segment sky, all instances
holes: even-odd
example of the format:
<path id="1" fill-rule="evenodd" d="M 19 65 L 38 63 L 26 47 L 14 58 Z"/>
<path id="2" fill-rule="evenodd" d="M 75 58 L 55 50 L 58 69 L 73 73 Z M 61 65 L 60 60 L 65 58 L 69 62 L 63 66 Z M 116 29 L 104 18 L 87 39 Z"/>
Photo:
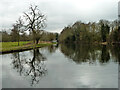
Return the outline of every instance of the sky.
<path id="1" fill-rule="evenodd" d="M 70 25 L 77 21 L 89 22 L 90 21 L 97 21 L 101 19 L 112 20 L 118 19 L 118 3 L 120 0 L 0 0 L 0 30 L 4 29 L 9 30 L 19 17 L 23 15 L 23 12 L 25 12 L 29 10 L 28 7 L 29 9 L 30 4 L 37 5 L 42 13 L 46 15 L 47 19 L 46 23 L 47 25 L 47 26 L 44 30 L 52 32 L 56 32 L 60 33 L 65 26 Z"/>

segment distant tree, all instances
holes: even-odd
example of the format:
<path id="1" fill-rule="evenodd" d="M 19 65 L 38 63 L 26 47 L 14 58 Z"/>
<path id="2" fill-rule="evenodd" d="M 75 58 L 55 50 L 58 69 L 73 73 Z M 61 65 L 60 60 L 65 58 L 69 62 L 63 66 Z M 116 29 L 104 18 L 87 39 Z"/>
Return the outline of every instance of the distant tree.
<path id="1" fill-rule="evenodd" d="M 11 30 L 11 34 L 10 32 L 11 37 L 11 41 L 14 42 L 18 41 L 18 35 L 19 37 L 18 32 L 18 26 L 17 28 L 16 24 L 14 24 L 12 29 Z"/>
<path id="2" fill-rule="evenodd" d="M 21 36 L 20 34 L 20 41 L 30 41 L 29 37 L 30 36 L 25 33 L 25 32 L 22 32 Z"/>
<path id="3" fill-rule="evenodd" d="M 120 42 L 120 30 L 119 29 L 115 29 L 112 34 L 112 38 L 114 43 L 119 42 Z"/>
<path id="4" fill-rule="evenodd" d="M 20 37 L 20 33 L 22 30 L 23 25 L 24 23 L 22 19 L 21 18 L 20 16 L 19 19 L 15 22 L 17 23 L 13 24 L 13 29 L 11 31 L 12 41 L 17 41 L 18 43 L 18 47 L 19 45 Z"/>
<path id="5" fill-rule="evenodd" d="M 106 42 L 107 38 L 107 34 L 108 35 L 110 31 L 110 27 L 108 25 L 108 21 L 102 20 L 100 20 L 101 28 L 101 33 L 102 41 L 105 42 Z"/>
<path id="6" fill-rule="evenodd" d="M 4 30 L 0 31 L 1 36 L 0 34 L 1 38 L 1 41 L 4 42 L 9 42 L 11 38 L 10 39 L 10 35 L 5 31 Z"/>
<path id="7" fill-rule="evenodd" d="M 20 36 L 20 32 L 22 32 L 22 28 L 24 23 L 22 19 L 21 18 L 20 16 L 19 18 L 16 22 L 16 26 L 15 24 L 17 30 L 18 36 L 17 37 L 18 45 L 19 47 Z"/>
<path id="8" fill-rule="evenodd" d="M 101 26 L 101 31 L 102 41 L 105 42 L 106 42 L 106 36 L 105 29 L 105 25 L 103 23 Z"/>
<path id="9" fill-rule="evenodd" d="M 54 33 L 56 34 L 56 40 L 58 41 L 59 34 L 58 33 Z"/>
<path id="10" fill-rule="evenodd" d="M 38 39 L 39 38 L 35 37 L 38 31 L 39 30 L 47 25 L 45 24 L 46 18 L 44 14 L 42 14 L 38 8 L 38 6 L 34 5 L 36 6 L 32 6 L 32 4 L 29 8 L 30 11 L 28 12 L 24 12 L 24 16 L 27 22 L 26 27 L 27 30 L 32 31 L 33 35 L 34 44 L 36 40 L 36 44 L 38 44 Z"/>
<path id="11" fill-rule="evenodd" d="M 49 33 L 48 36 L 48 40 L 51 41 L 52 41 L 56 39 L 56 35 L 52 33 Z"/>

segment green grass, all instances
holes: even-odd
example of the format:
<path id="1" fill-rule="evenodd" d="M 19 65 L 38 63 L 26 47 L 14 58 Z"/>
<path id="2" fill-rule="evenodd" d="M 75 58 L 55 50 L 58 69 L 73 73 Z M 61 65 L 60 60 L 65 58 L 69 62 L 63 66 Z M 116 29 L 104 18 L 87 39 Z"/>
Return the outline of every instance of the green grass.
<path id="1" fill-rule="evenodd" d="M 1 42 L 2 44 L 2 48 L 9 48 L 14 47 L 18 47 L 18 42 Z M 30 42 L 31 41 L 21 41 L 23 42 L 19 42 L 19 46 L 22 46 Z"/>
<path id="2" fill-rule="evenodd" d="M 18 42 L 0 42 L 1 46 L 2 44 L 0 51 L 0 52 L 11 51 L 9 50 L 14 50 L 24 47 L 22 46 L 26 46 L 24 45 L 31 42 L 29 41 L 21 41 L 23 42 L 19 42 L 19 46 L 18 47 Z"/>
<path id="3" fill-rule="evenodd" d="M 19 46 L 18 47 L 18 42 L 0 42 L 0 45 L 2 45 L 1 49 L 0 47 L 0 52 L 4 53 L 9 52 L 20 51 L 32 49 L 38 47 L 42 47 L 54 44 L 52 43 L 41 43 L 36 45 L 31 43 L 33 42 L 31 41 L 21 41 L 23 42 L 19 42 Z"/>

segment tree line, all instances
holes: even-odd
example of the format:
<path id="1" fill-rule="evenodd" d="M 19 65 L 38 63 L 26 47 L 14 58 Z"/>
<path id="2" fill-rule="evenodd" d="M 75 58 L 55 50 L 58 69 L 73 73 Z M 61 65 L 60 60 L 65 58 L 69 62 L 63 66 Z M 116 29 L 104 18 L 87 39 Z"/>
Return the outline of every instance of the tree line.
<path id="1" fill-rule="evenodd" d="M 75 42 L 90 43 L 99 43 L 103 42 L 112 43 L 120 43 L 120 28 L 118 20 L 111 21 L 105 20 L 99 20 L 99 22 L 94 22 L 84 23 L 80 21 L 75 22 L 73 25 L 69 25 L 63 29 L 59 37 L 59 42 L 69 43 L 70 42 Z"/>
<path id="2" fill-rule="evenodd" d="M 33 35 L 31 31 L 28 35 L 26 32 L 24 32 L 20 33 L 18 37 L 18 33 L 16 29 L 12 29 L 10 33 L 8 33 L 8 32 L 4 30 L 0 31 L 1 37 L 2 35 L 2 40 L 0 40 L 0 42 L 17 42 L 19 38 L 19 41 L 32 41 L 33 39 Z M 36 34 L 36 37 L 38 37 L 40 41 L 51 41 L 56 40 L 56 39 L 58 35 L 58 33 L 54 33 L 48 32 L 44 30 L 39 30 L 39 33 Z"/>

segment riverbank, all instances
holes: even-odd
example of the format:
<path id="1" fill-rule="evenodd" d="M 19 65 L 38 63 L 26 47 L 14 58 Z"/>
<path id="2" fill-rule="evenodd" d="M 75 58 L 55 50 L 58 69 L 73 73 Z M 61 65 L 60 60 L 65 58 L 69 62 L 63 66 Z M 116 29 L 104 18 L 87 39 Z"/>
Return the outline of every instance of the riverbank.
<path id="1" fill-rule="evenodd" d="M 10 53 L 23 51 L 28 50 L 35 49 L 33 48 L 38 48 L 51 45 L 55 43 L 47 42 L 42 42 L 36 45 L 31 42 L 33 41 L 21 41 L 23 42 L 19 42 L 19 46 L 18 47 L 18 42 L 1 42 L 0 45 L 1 46 L 0 49 L 0 54 Z"/>

